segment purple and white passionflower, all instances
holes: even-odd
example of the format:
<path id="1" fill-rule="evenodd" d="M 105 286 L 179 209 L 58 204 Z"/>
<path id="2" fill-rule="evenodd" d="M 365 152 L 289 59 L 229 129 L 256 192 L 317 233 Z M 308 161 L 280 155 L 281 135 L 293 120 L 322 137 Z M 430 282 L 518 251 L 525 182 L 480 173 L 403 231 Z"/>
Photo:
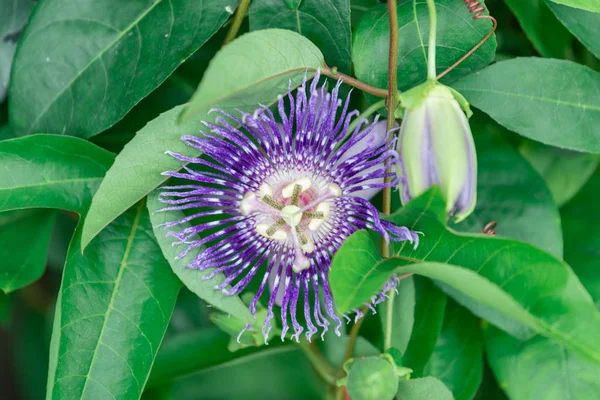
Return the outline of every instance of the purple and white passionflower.
<path id="1" fill-rule="evenodd" d="M 271 329 L 275 304 L 281 307 L 282 341 L 289 329 L 288 309 L 296 341 L 305 328 L 298 322 L 297 311 L 303 309 L 308 339 L 318 331 L 316 325 L 326 331 L 332 320 L 337 323 L 335 330 L 338 335 L 341 322 L 335 312 L 328 277 L 333 255 L 350 235 L 358 230 L 368 228 L 380 233 L 386 240 L 418 242 L 418 234 L 380 219 L 377 209 L 364 197 L 373 197 L 374 191 L 398 185 L 395 174 L 386 172 L 386 166 L 397 163 L 398 156 L 383 125 L 374 123 L 362 129 L 367 120 L 361 120 L 351 135 L 347 136 L 349 124 L 358 111 L 348 113 L 349 95 L 343 106 L 338 96 L 340 81 L 331 93 L 318 86 L 319 72 L 310 85 L 310 97 L 306 93 L 306 77 L 293 98 L 291 87 L 288 93 L 289 107 L 280 95 L 278 103 L 279 120 L 268 107 L 262 106 L 252 115 L 244 113 L 238 118 L 220 110 L 215 124 L 205 123 L 210 132 L 198 136 L 183 136 L 182 141 L 203 153 L 198 159 L 171 152 L 167 153 L 183 162 L 198 166 L 183 166 L 184 171 L 164 173 L 169 176 L 188 180 L 188 184 L 165 187 L 160 200 L 169 205 L 165 210 L 192 210 L 192 214 L 182 220 L 169 223 L 169 227 L 206 217 L 219 217 L 214 221 L 200 223 L 170 234 L 187 247 L 179 257 L 200 246 L 208 247 L 189 264 L 190 269 L 212 270 L 207 279 L 223 272 L 225 280 L 215 288 L 227 295 L 238 295 L 257 276 L 262 282 L 248 308 L 255 316 L 257 303 L 268 284 L 270 291 L 267 316 L 263 326 L 263 335 L 267 338 Z M 385 296 L 381 292 L 372 298 L 375 303 L 382 301 Z M 395 278 L 381 290 L 389 290 L 395 287 Z M 393 177 L 393 182 L 384 183 L 385 176 Z"/>

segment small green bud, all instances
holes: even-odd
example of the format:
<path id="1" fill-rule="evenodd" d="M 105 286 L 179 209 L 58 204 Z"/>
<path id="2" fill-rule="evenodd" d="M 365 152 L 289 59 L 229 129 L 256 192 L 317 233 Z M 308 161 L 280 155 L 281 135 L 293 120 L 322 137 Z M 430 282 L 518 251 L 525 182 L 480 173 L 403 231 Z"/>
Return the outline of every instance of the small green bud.
<path id="1" fill-rule="evenodd" d="M 477 164 L 475 147 L 467 118 L 461 107 L 470 115 L 467 101 L 457 92 L 436 82 L 429 81 L 401 95 L 402 105 L 405 109 L 398 144 L 398 151 L 401 161 L 398 172 L 401 180 L 401 199 L 404 204 L 434 185 L 438 185 L 445 197 L 447 204 L 446 211 L 455 217 L 456 222 L 463 220 L 473 211 L 476 203 Z"/>

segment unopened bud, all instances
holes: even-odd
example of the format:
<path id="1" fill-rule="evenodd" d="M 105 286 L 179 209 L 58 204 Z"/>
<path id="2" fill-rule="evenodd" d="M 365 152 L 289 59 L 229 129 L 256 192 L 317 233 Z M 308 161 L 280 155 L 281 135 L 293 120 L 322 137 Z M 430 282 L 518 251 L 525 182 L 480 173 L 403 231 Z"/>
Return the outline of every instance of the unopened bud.
<path id="1" fill-rule="evenodd" d="M 456 222 L 463 220 L 474 210 L 476 200 L 477 164 L 475 147 L 467 118 L 456 98 L 468 107 L 460 94 L 436 82 L 427 82 L 401 95 L 402 106 L 405 107 L 398 146 L 401 162 L 399 174 L 401 178 L 401 199 L 404 204 L 434 185 L 438 185 L 445 196 L 447 213 L 455 217 Z"/>

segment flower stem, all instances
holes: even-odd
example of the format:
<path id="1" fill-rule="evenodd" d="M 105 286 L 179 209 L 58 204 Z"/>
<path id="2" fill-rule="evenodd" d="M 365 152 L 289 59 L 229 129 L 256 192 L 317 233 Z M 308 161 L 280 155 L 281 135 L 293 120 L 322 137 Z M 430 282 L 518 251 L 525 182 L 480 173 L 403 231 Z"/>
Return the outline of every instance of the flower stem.
<path id="1" fill-rule="evenodd" d="M 390 30 L 388 69 L 388 82 L 387 105 L 388 110 L 387 121 L 387 127 L 388 131 L 392 130 L 395 126 L 395 111 L 397 104 L 398 95 L 397 86 L 397 65 L 398 33 L 397 10 L 396 0 L 388 0 L 387 5 Z M 383 191 L 383 199 L 382 210 L 384 214 L 391 214 L 391 187 L 386 187 Z M 389 257 L 389 246 L 382 239 L 381 252 L 384 257 Z M 384 182 L 388 183 L 391 181 L 391 177 L 386 177 Z M 391 172 L 391 166 L 388 165 L 387 172 Z M 392 140 L 391 135 L 389 140 Z"/>
<path id="2" fill-rule="evenodd" d="M 314 343 L 309 343 L 303 338 L 299 341 L 299 346 L 314 367 L 317 372 L 322 379 L 326 382 L 331 385 L 336 385 L 336 376 L 333 368 L 329 364 L 328 362 L 318 350 Z"/>
<path id="3" fill-rule="evenodd" d="M 394 301 L 396 293 L 394 289 L 391 289 L 388 294 L 389 297 L 386 303 L 386 310 L 384 327 L 384 351 L 386 351 L 392 347 L 391 341 L 393 321 L 393 315 Z"/>
<path id="4" fill-rule="evenodd" d="M 229 30 L 224 40 L 223 45 L 225 45 L 234 40 L 237 35 L 250 3 L 250 0 L 240 0 L 231 25 Z"/>
<path id="5" fill-rule="evenodd" d="M 325 65 L 320 70 L 321 74 L 334 79 L 338 79 L 349 85 L 375 96 L 384 98 L 388 96 L 388 91 L 385 89 L 377 88 L 360 81 L 357 79 L 344 74 L 339 72 L 335 66 L 331 68 Z"/>
<path id="6" fill-rule="evenodd" d="M 427 4 L 429 13 L 429 19 L 430 27 L 429 31 L 428 50 L 427 70 L 428 80 L 436 80 L 436 42 L 437 22 L 437 18 L 435 4 L 435 0 L 427 0 Z"/>
<path id="7" fill-rule="evenodd" d="M 351 133 L 362 119 L 367 119 L 374 113 L 381 108 L 385 107 L 386 99 L 383 99 L 373 104 L 366 109 L 356 118 L 351 123 L 348 128 L 348 134 L 352 134 Z"/>

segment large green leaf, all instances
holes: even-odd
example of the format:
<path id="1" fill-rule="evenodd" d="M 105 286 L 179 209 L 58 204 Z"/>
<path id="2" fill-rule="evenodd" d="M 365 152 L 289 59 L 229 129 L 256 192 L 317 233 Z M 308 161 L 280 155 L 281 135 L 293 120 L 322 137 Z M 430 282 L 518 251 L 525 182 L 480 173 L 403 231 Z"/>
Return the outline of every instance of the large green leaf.
<path id="1" fill-rule="evenodd" d="M 35 3 L 34 0 L 5 0 L 0 2 L 0 104 L 4 101 L 7 93 L 12 62 L 17 44 L 33 7 Z"/>
<path id="2" fill-rule="evenodd" d="M 596 128 L 600 125 L 600 74 L 586 67 L 569 61 L 535 58 L 517 58 L 496 63 L 475 74 L 470 75 L 453 84 L 454 88 L 462 93 L 471 104 L 489 114 L 495 120 L 509 129 L 524 136 L 543 143 L 563 148 L 596 153 L 600 153 L 600 134 Z"/>
<path id="3" fill-rule="evenodd" d="M 384 302 L 379 307 L 379 313 L 385 333 L 389 332 L 390 338 L 390 346 L 405 354 L 412 332 L 415 319 L 415 287 L 413 277 L 406 277 L 399 282 L 396 288 L 397 294 L 395 293 L 392 299 Z M 390 327 L 385 325 L 390 322 Z"/>
<path id="4" fill-rule="evenodd" d="M 314 0 L 304 0 L 293 3 L 288 1 L 274 0 L 253 0 L 249 11 L 250 31 L 271 28 L 288 29 L 299 33 L 316 44 L 323 53 L 327 62 L 331 67 L 336 66 L 341 72 L 351 73 L 351 40 L 350 17 L 350 0 L 332 0 L 328 1 Z"/>
<path id="5" fill-rule="evenodd" d="M 545 57 L 560 58 L 565 58 L 570 50 L 570 44 L 572 39 L 569 33 L 556 18 L 552 13 L 546 4 L 546 0 L 505 0 L 505 2 L 516 17 L 524 31 L 538 52 Z"/>
<path id="6" fill-rule="evenodd" d="M 165 206 L 158 198 L 158 194 L 155 190 L 148 197 L 148 207 L 155 235 L 165 258 L 167 259 L 175 273 L 186 286 L 191 291 L 210 304 L 248 323 L 252 323 L 254 319 L 246 306 L 239 296 L 226 296 L 219 290 L 215 290 L 214 286 L 223 282 L 224 278 L 223 274 L 219 274 L 209 281 L 201 278 L 210 274 L 213 270 L 200 270 L 188 268 L 188 264 L 200 253 L 206 248 L 198 247 L 191 251 L 184 257 L 180 259 L 175 259 L 178 254 L 185 250 L 186 246 L 174 245 L 177 239 L 171 236 L 167 236 L 168 230 L 163 229 L 164 223 L 183 219 L 186 215 L 181 211 L 159 212 Z M 183 230 L 192 224 L 189 223 L 180 225 Z"/>
<path id="7" fill-rule="evenodd" d="M 56 308 L 51 350 L 47 398 L 66 398 L 97 399 L 101 398 L 136 399 L 140 397 L 172 313 L 181 283 L 172 273 L 153 236 L 149 218 L 144 203 L 140 202 L 113 223 L 91 243 L 85 255 L 81 255 L 80 234 L 78 229 L 71 243 Z"/>
<path id="8" fill-rule="evenodd" d="M 350 237 L 334 257 L 331 273 L 332 288 L 340 313 L 366 302 L 377 288 L 381 288 L 391 274 L 417 273 L 438 281 L 447 292 L 468 307 L 476 314 L 513 333 L 526 337 L 524 327 L 555 339 L 570 348 L 600 362 L 599 337 L 593 333 L 600 329 L 600 314 L 596 309 L 591 298 L 567 264 L 531 245 L 513 240 L 477 235 L 456 234 L 439 222 L 445 218 L 444 203 L 437 190 L 430 190 L 392 216 L 392 222 L 426 233 L 417 249 L 405 243 L 396 245 L 391 259 L 383 260 L 366 232 L 360 231 Z M 480 307 L 472 307 L 473 302 Z"/>
<path id="9" fill-rule="evenodd" d="M 502 388 L 508 395 L 512 399 L 592 399 L 597 397 L 600 392 L 600 364 L 571 351 L 562 344 L 544 337 L 538 336 L 524 343 L 491 326 L 485 329 L 486 351 L 488 360 Z"/>
<path id="10" fill-rule="evenodd" d="M 164 341 L 156 358 L 148 384 L 148 388 L 159 386 L 184 375 L 219 366 L 237 359 L 243 359 L 257 353 L 258 348 L 250 348 L 232 352 L 227 349 L 231 337 L 226 333 L 216 328 L 206 328 L 183 334 L 177 335 Z M 275 346 L 276 351 L 280 350 Z"/>
<path id="11" fill-rule="evenodd" d="M 378 0 L 350 0 L 351 18 L 352 27 L 358 24 L 363 15 L 370 9 L 380 4 Z"/>
<path id="12" fill-rule="evenodd" d="M 0 174 L 0 211 L 28 208 L 57 208 L 72 211 L 83 215 L 87 212 L 94 193 L 114 159 L 113 154 L 81 139 L 56 135 L 35 135 L 21 138 L 0 141 L 0 169 L 7 172 Z"/>
<path id="13" fill-rule="evenodd" d="M 477 319 L 464 308 L 452 301 L 449 301 L 445 312 L 443 329 L 439 337 L 434 351 L 425 369 L 424 374 L 433 376 L 441 380 L 452 392 L 456 400 L 472 400 L 481 382 L 483 373 L 483 336 Z"/>
<path id="14" fill-rule="evenodd" d="M 596 222 L 600 220 L 600 209 L 598 205 L 598 195 L 600 191 L 600 175 L 594 175 L 578 195 L 561 210 L 563 232 L 565 236 L 565 258 L 570 264 L 600 309 L 600 273 L 598 262 L 600 255 L 600 225 Z"/>
<path id="15" fill-rule="evenodd" d="M 555 3 L 561 4 L 572 7 L 593 12 L 600 12 L 600 3 L 596 0 L 551 0 Z"/>
<path id="16" fill-rule="evenodd" d="M 124 3 L 118 0 L 81 0 L 74 3 L 69 0 L 48 0 L 41 3 L 35 10 L 19 44 L 12 73 L 10 93 L 10 121 L 21 135 L 42 132 L 71 135 L 87 138 L 104 130 L 119 120 L 138 102 L 169 76 L 171 72 L 213 35 L 229 15 L 227 8 L 235 5 L 234 0 L 218 0 L 207 2 L 192 2 L 184 0 L 137 0 Z"/>
<path id="17" fill-rule="evenodd" d="M 553 196 L 555 203 L 560 207 L 569 201 L 584 185 L 593 173 L 600 161 L 600 155 L 596 154 L 583 153 L 560 149 L 534 142 L 526 142 L 518 149 L 544 179 Z M 515 238 L 522 239 L 519 232 L 514 231 Z M 542 222 L 540 219 L 536 219 L 535 224 Z"/>
<path id="18" fill-rule="evenodd" d="M 600 37 L 600 13 L 587 11 L 562 5 L 546 0 L 548 6 L 556 16 L 560 22 L 592 52 L 596 57 L 600 58 L 600 40 L 597 39 Z"/>
<path id="19" fill-rule="evenodd" d="M 492 221 L 498 221 L 496 229 L 497 235 L 506 236 L 533 244 L 558 257 L 563 257 L 563 241 L 558 210 L 544 181 L 529 163 L 511 146 L 501 137 L 508 134 L 507 130 L 479 113 L 470 120 L 477 149 L 478 169 L 477 196 L 477 208 L 463 223 L 452 226 L 459 231 L 476 233 L 482 231 L 486 224 Z"/>
<path id="20" fill-rule="evenodd" d="M 398 386 L 397 397 L 401 400 L 453 400 L 452 392 L 438 379 L 431 377 L 424 377 L 426 378 L 413 379 L 405 381 L 400 381 Z"/>
<path id="21" fill-rule="evenodd" d="M 232 113 L 242 110 L 251 113 L 262 104 L 272 104 L 280 94 L 286 93 L 291 79 L 293 86 L 299 84 L 307 68 L 316 68 L 322 65 L 323 59 L 316 47 L 306 39 L 293 32 L 271 29 L 246 34 L 223 48 L 211 63 L 196 94 L 197 101 L 207 102 L 202 110 L 179 124 L 177 119 L 184 106 L 177 107 L 161 115 L 142 129 L 117 157 L 113 166 L 108 172 L 93 200 L 82 234 L 82 246 L 86 246 L 92 238 L 114 219 L 166 180 L 162 172 L 180 169 L 181 163 L 164 153 L 169 150 L 192 156 L 199 155 L 181 141 L 181 135 L 198 134 L 204 127 L 201 121 L 214 122 L 218 113 L 209 113 L 210 108 L 217 107 Z M 261 65 L 261 70 L 247 68 L 250 59 L 239 59 L 240 43 L 246 55 Z M 227 62 L 228 69 L 224 69 L 222 62 Z"/>
<path id="22" fill-rule="evenodd" d="M 412 0 L 400 0 L 398 7 L 399 40 L 398 45 L 398 86 L 402 91 L 410 88 L 426 79 L 427 45 L 429 26 L 429 18 L 426 2 Z M 438 25 L 437 33 L 436 64 L 439 74 L 457 61 L 485 36 L 491 28 L 491 22 L 487 20 L 474 21 L 466 6 L 461 1 L 447 0 L 436 0 Z M 389 40 L 389 25 L 386 6 L 382 4 L 367 11 L 356 29 L 353 40 L 353 52 L 352 57 L 357 78 L 372 85 L 379 87 L 387 87 Z M 493 37 L 470 57 L 446 76 L 442 81 L 449 82 L 484 67 L 494 60 L 496 44 L 495 38 Z"/>
<path id="23" fill-rule="evenodd" d="M 415 321 L 409 343 L 403 358 L 403 364 L 413 370 L 412 377 L 422 377 L 424 369 L 430 358 L 435 348 L 440 333 L 442 328 L 447 300 L 447 296 L 427 278 L 419 276 L 414 276 L 416 305 L 415 306 L 414 315 Z"/>
<path id="24" fill-rule="evenodd" d="M 42 276 L 45 268 L 50 237 L 57 212 L 46 210 L 36 210 L 34 211 L 17 211 L 5 213 L 0 213 L 0 253 L 0 290 L 7 293 L 28 285 Z"/>
<path id="25" fill-rule="evenodd" d="M 221 362 L 212 366 L 201 366 L 195 372 L 182 376 L 168 384 L 156 387 L 146 393 L 144 398 L 149 400 L 188 399 L 239 399 L 254 400 L 277 399 L 295 400 L 316 399 L 321 398 L 326 389 L 313 372 L 310 365 L 297 347 L 287 345 L 274 347 L 270 346 L 263 351 L 250 353 L 227 362 Z"/>
<path id="26" fill-rule="evenodd" d="M 324 63 L 323 55 L 316 46 L 303 36 L 291 31 L 280 29 L 267 29 L 243 35 L 228 45 L 212 59 L 203 79 L 188 104 L 181 113 L 181 121 L 195 114 L 204 114 L 213 107 L 228 109 L 244 108 L 256 109 L 261 102 L 274 100 L 273 93 L 279 94 L 281 85 L 305 74 L 307 69 L 321 67 Z"/>

